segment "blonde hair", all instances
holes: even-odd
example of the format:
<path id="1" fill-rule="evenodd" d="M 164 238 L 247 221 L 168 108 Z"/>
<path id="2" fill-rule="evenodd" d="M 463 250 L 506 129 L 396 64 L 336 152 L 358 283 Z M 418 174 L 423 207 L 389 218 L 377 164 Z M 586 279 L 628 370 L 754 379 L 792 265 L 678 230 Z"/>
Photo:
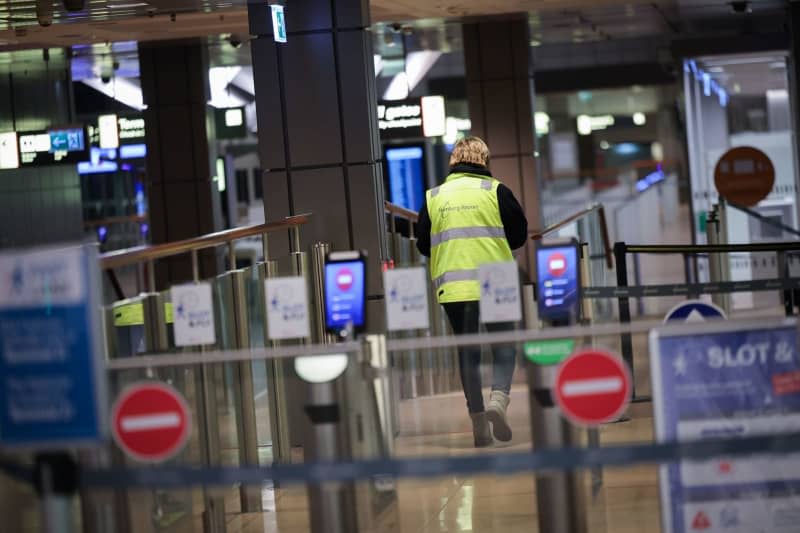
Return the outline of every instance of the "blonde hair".
<path id="1" fill-rule="evenodd" d="M 489 148 L 483 140 L 477 137 L 467 137 L 458 141 L 455 145 L 450 156 L 449 165 L 451 167 L 464 163 L 483 166 L 487 166 L 489 160 L 490 154 Z"/>

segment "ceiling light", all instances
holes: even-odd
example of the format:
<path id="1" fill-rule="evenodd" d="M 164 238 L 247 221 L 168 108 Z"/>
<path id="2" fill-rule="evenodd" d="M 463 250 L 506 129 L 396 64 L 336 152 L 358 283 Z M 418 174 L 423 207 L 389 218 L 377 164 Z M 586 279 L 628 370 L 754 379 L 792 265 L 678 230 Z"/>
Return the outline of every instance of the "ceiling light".
<path id="1" fill-rule="evenodd" d="M 641 112 L 637 112 L 632 115 L 633 123 L 637 126 L 642 126 L 646 124 L 646 115 Z"/>
<path id="2" fill-rule="evenodd" d="M 724 68 L 719 66 L 713 66 L 707 68 L 707 71 L 711 73 L 719 73 L 724 72 Z"/>
<path id="3" fill-rule="evenodd" d="M 600 143 L 600 148 L 603 150 L 608 150 L 610 147 L 609 141 L 603 140 Z"/>

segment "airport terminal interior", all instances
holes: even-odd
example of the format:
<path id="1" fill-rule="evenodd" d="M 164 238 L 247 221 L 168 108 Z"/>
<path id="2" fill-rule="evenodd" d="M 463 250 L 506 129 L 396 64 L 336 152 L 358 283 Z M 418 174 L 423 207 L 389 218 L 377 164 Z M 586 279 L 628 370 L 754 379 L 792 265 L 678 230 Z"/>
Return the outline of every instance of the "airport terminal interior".
<path id="1" fill-rule="evenodd" d="M 800 533 L 800 194 L 800 1 L 771 0 L 0 0 L 0 533 Z M 522 247 L 513 246 L 511 216 L 528 220 Z"/>

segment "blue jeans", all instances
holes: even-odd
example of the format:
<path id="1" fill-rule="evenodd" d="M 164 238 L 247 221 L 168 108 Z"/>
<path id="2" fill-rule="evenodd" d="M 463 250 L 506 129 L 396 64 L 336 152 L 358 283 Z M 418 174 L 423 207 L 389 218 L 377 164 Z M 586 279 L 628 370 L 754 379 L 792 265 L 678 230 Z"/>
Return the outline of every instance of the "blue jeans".
<path id="1" fill-rule="evenodd" d="M 469 413 L 479 413 L 484 411 L 484 400 L 482 394 L 482 382 L 480 369 L 481 361 L 481 346 L 466 346 L 458 348 L 459 358 L 460 375 Z M 493 360 L 493 379 L 492 390 L 497 390 L 509 394 L 515 366 L 516 354 L 516 346 L 512 344 L 496 344 L 492 346 Z M 478 333 L 480 328 L 479 311 L 479 302 L 475 301 L 468 302 L 448 303 L 443 305 L 455 335 Z M 488 332 L 510 331 L 515 329 L 515 324 L 511 322 L 485 324 Z"/>

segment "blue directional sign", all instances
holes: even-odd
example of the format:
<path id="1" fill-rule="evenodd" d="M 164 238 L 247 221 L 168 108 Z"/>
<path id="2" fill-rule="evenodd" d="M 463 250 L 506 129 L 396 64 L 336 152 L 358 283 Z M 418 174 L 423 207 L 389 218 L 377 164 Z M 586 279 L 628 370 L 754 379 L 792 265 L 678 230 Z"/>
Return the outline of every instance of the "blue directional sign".
<path id="1" fill-rule="evenodd" d="M 710 320 L 725 319 L 726 316 L 723 310 L 717 306 L 700 300 L 690 300 L 681 303 L 671 309 L 667 314 L 664 321 L 667 322 L 703 322 Z"/>
<path id="2" fill-rule="evenodd" d="M 51 449 L 97 444 L 106 436 L 107 414 L 106 382 L 102 363 L 99 315 L 100 306 L 97 269 L 97 256 L 95 247 L 73 246 L 65 248 L 46 248 L 0 254 L 0 393 L 0 447 Z"/>
<path id="3" fill-rule="evenodd" d="M 767 322 L 746 323 L 722 322 L 671 326 L 651 333 L 650 344 L 656 440 L 666 442 L 757 436 L 800 431 L 800 362 L 797 324 L 793 321 L 778 320 Z M 716 458 L 704 461 L 680 462 L 662 466 L 660 475 L 663 533 L 721 532 L 742 533 L 786 533 L 797 530 L 800 507 L 800 454 Z"/>

